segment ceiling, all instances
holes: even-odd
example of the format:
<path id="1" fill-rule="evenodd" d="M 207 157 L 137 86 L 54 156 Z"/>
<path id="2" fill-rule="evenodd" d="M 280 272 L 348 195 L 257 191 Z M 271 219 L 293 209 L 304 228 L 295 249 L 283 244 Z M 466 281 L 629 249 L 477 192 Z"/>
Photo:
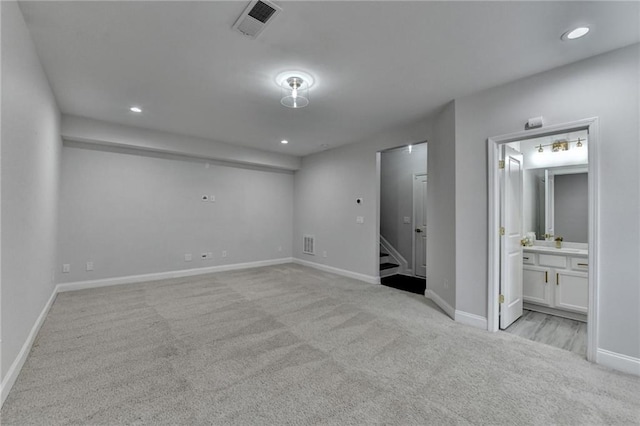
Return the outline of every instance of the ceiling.
<path id="1" fill-rule="evenodd" d="M 640 2 L 348 2 L 276 1 L 284 9 L 255 41 L 230 28 L 249 2 L 89 2 L 24 1 L 19 3 L 62 112 L 133 126 L 184 134 L 299 156 L 367 139 L 382 131 L 417 122 L 452 99 L 640 41 Z M 278 74 L 291 68 L 306 71 L 316 79 L 307 108 L 292 110 L 279 104 L 280 90 L 275 81 Z M 592 30 L 585 38 L 561 42 L 560 35 L 570 28 L 587 24 Z M 144 113 L 134 115 L 128 110 L 131 105 L 141 105 Z M 282 138 L 291 141 L 287 146 L 279 144 Z"/>

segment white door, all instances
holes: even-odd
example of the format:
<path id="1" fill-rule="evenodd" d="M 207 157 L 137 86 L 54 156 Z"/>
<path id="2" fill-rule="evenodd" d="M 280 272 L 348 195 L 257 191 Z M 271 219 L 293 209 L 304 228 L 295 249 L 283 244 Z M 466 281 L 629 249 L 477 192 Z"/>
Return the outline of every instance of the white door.
<path id="1" fill-rule="evenodd" d="M 521 242 L 522 237 L 523 191 L 523 155 L 514 149 L 504 145 L 503 150 L 504 167 L 501 171 L 501 217 L 502 227 L 501 232 L 500 259 L 501 263 L 500 290 L 501 297 L 500 310 L 500 328 L 505 329 L 523 314 L 523 254 Z"/>
<path id="2" fill-rule="evenodd" d="M 414 275 L 422 277 L 426 277 L 426 240 L 427 236 L 426 229 L 426 212 L 427 190 L 427 174 L 421 174 L 414 177 L 414 254 Z"/>

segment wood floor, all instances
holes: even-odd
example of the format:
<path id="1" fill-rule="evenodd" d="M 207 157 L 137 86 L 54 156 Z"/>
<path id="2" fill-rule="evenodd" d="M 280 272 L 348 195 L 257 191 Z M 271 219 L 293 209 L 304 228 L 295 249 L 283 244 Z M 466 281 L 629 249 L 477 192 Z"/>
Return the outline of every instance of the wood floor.
<path id="1" fill-rule="evenodd" d="M 573 352 L 586 357 L 586 345 L 587 323 L 532 311 L 525 310 L 523 316 L 515 322 L 504 331 L 534 341 L 546 344 Z"/>

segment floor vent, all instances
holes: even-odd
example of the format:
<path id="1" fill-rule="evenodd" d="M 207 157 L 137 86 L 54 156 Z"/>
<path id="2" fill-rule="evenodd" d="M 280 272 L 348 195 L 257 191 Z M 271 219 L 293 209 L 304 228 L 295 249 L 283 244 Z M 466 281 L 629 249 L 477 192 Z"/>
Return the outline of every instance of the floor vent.
<path id="1" fill-rule="evenodd" d="M 266 0 L 253 0 L 250 3 L 237 20 L 233 26 L 233 29 L 237 30 L 243 34 L 254 39 L 264 30 L 267 25 L 281 10 L 281 8 L 274 4 Z"/>
<path id="2" fill-rule="evenodd" d="M 303 253 L 306 254 L 315 255 L 315 237 L 312 235 L 303 235 Z"/>

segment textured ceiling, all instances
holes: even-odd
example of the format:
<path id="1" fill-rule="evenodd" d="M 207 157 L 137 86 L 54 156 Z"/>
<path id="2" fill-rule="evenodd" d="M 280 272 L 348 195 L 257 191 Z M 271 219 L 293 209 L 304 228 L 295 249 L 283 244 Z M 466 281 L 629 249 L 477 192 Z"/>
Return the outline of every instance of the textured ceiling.
<path id="1" fill-rule="evenodd" d="M 449 100 L 640 41 L 640 3 L 632 2 L 277 2 L 284 10 L 255 41 L 230 29 L 248 2 L 25 2 L 19 3 L 61 109 L 65 113 L 158 130 L 184 134 L 300 156 L 321 150 L 324 143 L 332 147 L 364 140 L 388 128 L 418 121 Z M 275 76 L 288 68 L 308 71 L 316 80 L 309 107 L 293 111 L 280 105 Z M 585 38 L 567 43 L 559 39 L 563 32 L 579 24 L 591 26 L 592 30 Z M 135 104 L 145 108 L 141 115 L 130 114 L 128 106 Z M 291 142 L 285 147 L 278 142 L 285 138 Z"/>

